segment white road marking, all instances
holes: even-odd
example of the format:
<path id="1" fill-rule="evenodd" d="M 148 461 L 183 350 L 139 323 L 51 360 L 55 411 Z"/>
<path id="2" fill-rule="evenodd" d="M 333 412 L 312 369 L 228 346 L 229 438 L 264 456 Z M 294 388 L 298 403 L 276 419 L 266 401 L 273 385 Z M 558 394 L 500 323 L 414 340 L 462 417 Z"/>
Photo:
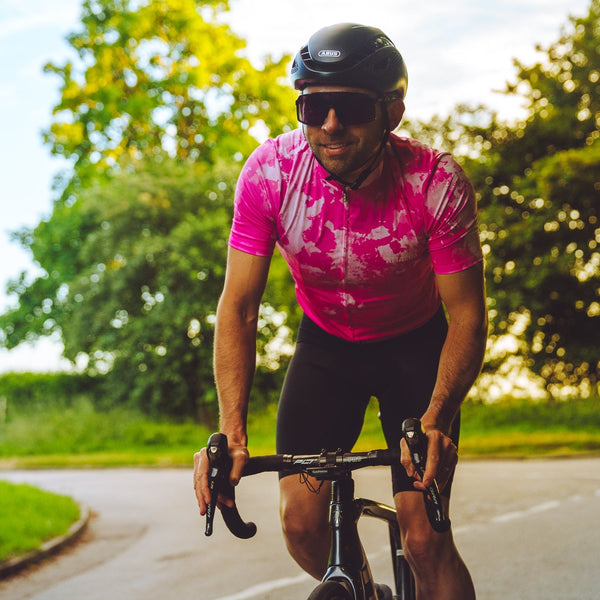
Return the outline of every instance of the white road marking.
<path id="1" fill-rule="evenodd" d="M 217 600 L 248 600 L 257 597 L 261 594 L 300 583 L 311 579 L 311 576 L 305 573 L 302 573 L 295 577 L 282 578 L 280 579 L 264 582 L 253 586 L 243 591 L 216 599 Z"/>
<path id="2" fill-rule="evenodd" d="M 510 521 L 521 518 L 525 518 L 531 515 L 556 508 L 560 506 L 560 502 L 556 501 L 550 501 L 535 505 L 525 510 L 506 513 L 492 518 L 491 521 L 497 523 L 501 523 Z"/>

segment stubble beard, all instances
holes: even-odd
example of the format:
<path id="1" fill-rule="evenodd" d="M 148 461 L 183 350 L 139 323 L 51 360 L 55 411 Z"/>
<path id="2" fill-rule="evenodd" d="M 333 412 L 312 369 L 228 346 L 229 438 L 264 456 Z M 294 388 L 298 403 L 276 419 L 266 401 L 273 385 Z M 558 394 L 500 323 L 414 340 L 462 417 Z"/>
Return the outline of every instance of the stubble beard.
<path id="1" fill-rule="evenodd" d="M 325 138 L 321 137 L 317 140 L 307 140 L 313 153 L 322 166 L 330 173 L 339 178 L 351 183 L 358 177 L 362 169 L 366 167 L 376 154 L 382 141 L 381 133 L 375 138 L 364 140 L 362 144 L 355 138 L 344 136 L 329 135 Z M 339 156 L 332 156 L 325 147 L 334 148 L 338 146 L 342 147 L 348 145 L 346 152 L 341 151 Z"/>

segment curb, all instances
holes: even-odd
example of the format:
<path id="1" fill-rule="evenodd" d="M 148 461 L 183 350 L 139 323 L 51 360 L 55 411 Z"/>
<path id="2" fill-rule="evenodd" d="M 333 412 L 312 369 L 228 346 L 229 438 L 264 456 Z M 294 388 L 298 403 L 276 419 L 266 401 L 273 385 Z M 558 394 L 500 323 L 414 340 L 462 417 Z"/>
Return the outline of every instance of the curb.
<path id="1" fill-rule="evenodd" d="M 86 528 L 90 519 L 91 513 L 90 509 L 86 506 L 80 505 L 80 511 L 81 515 L 78 521 L 72 524 L 64 535 L 52 539 L 44 543 L 37 549 L 26 553 L 17 557 L 5 560 L 0 562 L 0 580 L 7 578 L 26 568 L 47 558 L 57 553 L 76 541 Z"/>

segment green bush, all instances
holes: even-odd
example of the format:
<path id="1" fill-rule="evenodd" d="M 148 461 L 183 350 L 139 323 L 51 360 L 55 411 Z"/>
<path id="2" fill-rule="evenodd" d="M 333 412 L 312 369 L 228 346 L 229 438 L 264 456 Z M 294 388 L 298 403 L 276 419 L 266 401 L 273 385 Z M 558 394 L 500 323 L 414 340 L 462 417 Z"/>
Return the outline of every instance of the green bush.
<path id="1" fill-rule="evenodd" d="M 76 373 L 6 373 L 0 375 L 0 399 L 4 399 L 7 413 L 11 411 L 21 413 L 26 411 L 69 406 L 72 402 L 84 396 L 95 396 L 99 386 L 99 379 Z"/>

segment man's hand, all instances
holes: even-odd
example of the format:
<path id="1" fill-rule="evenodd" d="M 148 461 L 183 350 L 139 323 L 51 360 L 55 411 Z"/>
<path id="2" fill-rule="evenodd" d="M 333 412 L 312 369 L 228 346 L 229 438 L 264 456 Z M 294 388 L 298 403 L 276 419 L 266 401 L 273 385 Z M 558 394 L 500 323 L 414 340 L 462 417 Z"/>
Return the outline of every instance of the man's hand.
<path id="1" fill-rule="evenodd" d="M 208 477 L 210 467 L 206 447 L 194 454 L 194 469 L 193 484 L 201 516 L 206 514 L 207 506 L 210 502 L 210 494 Z M 238 484 L 241 477 L 244 466 L 248 462 L 249 454 L 247 447 L 242 445 L 229 445 L 229 454 L 232 460 L 232 467 L 229 481 L 232 488 Z M 219 505 L 233 506 L 233 500 L 220 494 L 218 504 Z"/>
<path id="2" fill-rule="evenodd" d="M 423 480 L 418 474 L 412 462 L 406 441 L 402 438 L 400 446 L 401 450 L 401 462 L 409 477 L 416 478 L 414 488 L 424 492 L 436 479 L 440 492 L 444 489 L 450 478 L 455 468 L 458 458 L 457 449 L 452 440 L 441 431 L 437 429 L 426 429 L 425 434 L 427 437 L 427 457 Z"/>
<path id="3" fill-rule="evenodd" d="M 193 484 L 201 516 L 206 514 L 207 506 L 210 502 L 210 494 L 208 482 L 209 465 L 206 448 L 203 448 L 194 454 L 194 467 Z"/>

